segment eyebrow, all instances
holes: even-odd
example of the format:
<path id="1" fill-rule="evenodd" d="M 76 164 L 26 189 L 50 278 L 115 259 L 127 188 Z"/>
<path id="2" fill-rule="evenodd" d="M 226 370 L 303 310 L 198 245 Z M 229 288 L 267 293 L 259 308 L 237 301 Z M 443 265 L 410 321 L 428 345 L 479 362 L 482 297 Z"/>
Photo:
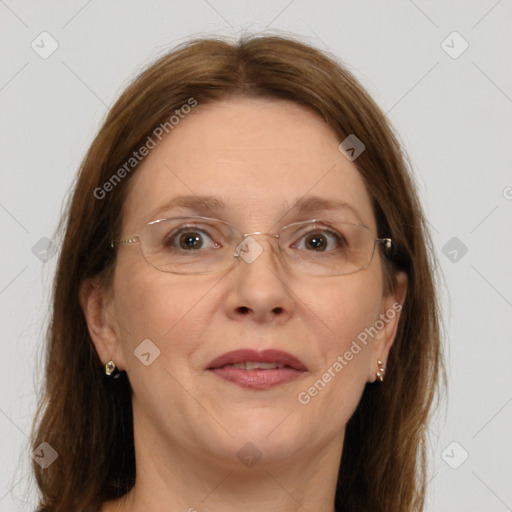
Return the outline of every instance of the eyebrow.
<path id="1" fill-rule="evenodd" d="M 203 216 L 208 216 L 208 214 L 221 212 L 227 209 L 225 202 L 217 197 L 212 196 L 183 195 L 175 197 L 160 207 L 151 214 L 151 217 L 157 216 L 167 210 L 177 207 L 183 207 L 191 209 Z M 346 209 L 352 212 L 361 224 L 365 224 L 360 215 L 353 205 L 339 200 L 317 196 L 309 196 L 298 199 L 292 207 L 284 208 L 284 210 L 289 210 L 289 213 L 310 214 L 322 211 L 329 211 Z"/>

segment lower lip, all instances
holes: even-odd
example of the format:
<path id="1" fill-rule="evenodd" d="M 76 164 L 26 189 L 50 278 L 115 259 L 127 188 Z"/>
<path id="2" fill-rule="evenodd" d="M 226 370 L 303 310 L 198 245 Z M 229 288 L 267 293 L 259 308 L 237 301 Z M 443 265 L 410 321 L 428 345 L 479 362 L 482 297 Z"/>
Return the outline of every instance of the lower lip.
<path id="1" fill-rule="evenodd" d="M 267 370 L 261 369 L 247 370 L 231 367 L 226 367 L 209 370 L 214 374 L 223 379 L 245 388 L 264 390 L 289 382 L 298 378 L 306 372 L 290 368 L 269 369 Z"/>

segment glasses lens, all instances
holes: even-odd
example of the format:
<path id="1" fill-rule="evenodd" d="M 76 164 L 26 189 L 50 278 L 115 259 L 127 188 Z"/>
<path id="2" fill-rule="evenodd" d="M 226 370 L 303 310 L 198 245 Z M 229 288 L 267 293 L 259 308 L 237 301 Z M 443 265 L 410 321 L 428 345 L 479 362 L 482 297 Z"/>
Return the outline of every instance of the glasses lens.
<path id="1" fill-rule="evenodd" d="M 141 236 L 141 247 L 144 257 L 152 266 L 161 271 L 182 274 L 207 273 L 222 270 L 232 263 L 232 249 L 233 241 L 237 238 L 236 231 L 228 224 L 223 221 L 198 217 L 179 217 L 154 221 L 145 226 Z"/>
<path id="2" fill-rule="evenodd" d="M 224 221 L 202 217 L 179 217 L 154 221 L 146 225 L 142 232 L 140 239 L 143 256 L 150 265 L 161 271 L 179 274 L 190 274 L 213 273 L 227 268 L 234 262 L 234 257 L 243 238 L 238 230 Z M 332 276 L 350 274 L 366 268 L 370 264 L 375 246 L 375 237 L 367 226 L 341 222 L 331 222 L 309 221 L 290 224 L 283 228 L 279 236 L 279 244 L 286 263 L 292 271 L 301 274 Z M 257 244 L 261 249 L 254 258 L 243 257 L 246 263 L 253 263 L 263 251 L 263 245 Z"/>
<path id="3" fill-rule="evenodd" d="M 350 274 L 366 268 L 369 264 L 372 258 L 375 245 L 375 238 L 370 229 L 362 225 L 342 222 L 325 223 L 317 221 L 302 223 L 295 223 L 288 226 L 283 230 L 281 243 L 283 250 L 291 264 L 299 273 L 314 275 L 324 275 L 329 276 Z"/>

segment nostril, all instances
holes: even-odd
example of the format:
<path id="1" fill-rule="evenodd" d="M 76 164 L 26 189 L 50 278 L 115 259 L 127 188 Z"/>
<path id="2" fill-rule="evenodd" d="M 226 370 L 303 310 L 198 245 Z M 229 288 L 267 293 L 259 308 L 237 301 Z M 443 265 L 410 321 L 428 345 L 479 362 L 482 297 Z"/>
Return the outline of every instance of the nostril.
<path id="1" fill-rule="evenodd" d="M 249 307 L 243 306 L 241 306 L 237 308 L 237 310 L 238 312 L 244 315 L 248 315 L 251 310 Z M 284 310 L 283 309 L 282 307 L 276 307 L 272 309 L 272 313 L 278 315 L 282 314 Z"/>

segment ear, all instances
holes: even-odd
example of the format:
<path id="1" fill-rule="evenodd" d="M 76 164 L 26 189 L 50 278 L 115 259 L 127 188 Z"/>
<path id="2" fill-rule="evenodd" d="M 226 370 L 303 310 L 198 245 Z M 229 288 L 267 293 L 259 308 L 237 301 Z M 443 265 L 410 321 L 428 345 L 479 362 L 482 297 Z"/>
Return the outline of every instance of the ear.
<path id="1" fill-rule="evenodd" d="M 380 314 L 378 319 L 376 319 L 375 326 L 378 331 L 373 340 L 373 350 L 370 369 L 369 382 L 374 382 L 377 378 L 376 374 L 379 369 L 378 360 L 382 361 L 385 370 L 388 359 L 390 350 L 395 340 L 402 309 L 406 296 L 408 280 L 406 272 L 396 272 L 396 285 L 390 294 L 382 298 Z"/>
<path id="2" fill-rule="evenodd" d="M 81 284 L 79 295 L 80 304 L 84 314 L 87 323 L 90 336 L 99 357 L 104 365 L 112 359 L 115 363 L 117 368 L 122 371 L 125 368 L 124 361 L 120 345 L 120 341 L 118 325 L 112 312 L 114 302 L 111 290 L 106 290 L 98 276 L 85 281 Z"/>

